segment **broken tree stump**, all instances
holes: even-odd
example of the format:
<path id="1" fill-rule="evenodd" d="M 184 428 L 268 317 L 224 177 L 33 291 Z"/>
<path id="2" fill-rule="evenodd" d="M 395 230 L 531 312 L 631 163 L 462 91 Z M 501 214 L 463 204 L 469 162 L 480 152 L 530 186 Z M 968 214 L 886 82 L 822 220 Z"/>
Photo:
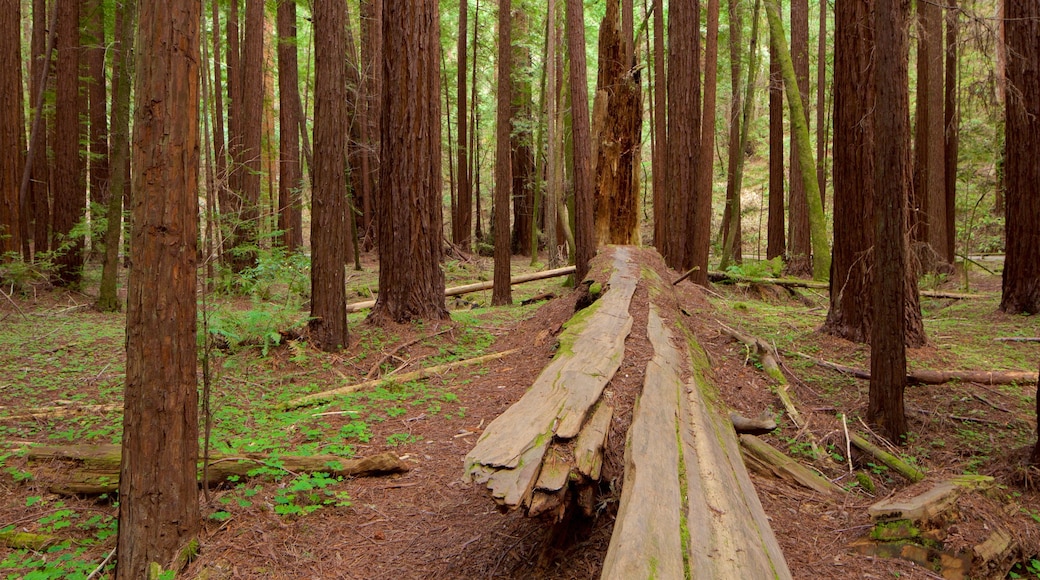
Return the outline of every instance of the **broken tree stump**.
<path id="1" fill-rule="evenodd" d="M 620 366 L 624 353 L 624 342 L 631 329 L 633 319 L 627 310 L 639 279 L 639 270 L 630 260 L 631 250 L 625 246 L 613 250 L 613 272 L 608 281 L 608 289 L 597 301 L 571 318 L 559 336 L 560 345 L 554 358 L 545 368 L 522 398 L 489 424 L 475 446 L 466 457 L 464 479 L 486 484 L 496 502 L 507 509 L 524 508 L 529 515 L 552 513 L 557 519 L 562 517 L 572 472 L 576 483 L 598 477 L 603 445 L 612 410 L 602 404 L 591 414 L 606 385 Z"/>
<path id="2" fill-rule="evenodd" d="M 407 472 L 411 467 L 392 453 L 388 452 L 366 458 L 350 459 L 332 455 L 294 456 L 286 455 L 275 458 L 264 454 L 248 453 L 233 455 L 217 454 L 211 455 L 207 470 L 208 482 L 211 486 L 226 482 L 233 476 L 246 477 L 257 468 L 266 467 L 291 473 L 327 473 L 333 476 L 361 476 Z M 73 445 L 69 446 L 45 446 L 29 447 L 26 456 L 30 461 L 38 463 L 51 460 L 71 460 L 79 464 L 73 468 L 52 469 L 42 466 L 34 470 L 37 479 L 46 482 L 48 491 L 61 495 L 96 495 L 118 491 L 121 451 L 120 445 Z M 203 470 L 199 467 L 199 479 L 201 484 Z"/>

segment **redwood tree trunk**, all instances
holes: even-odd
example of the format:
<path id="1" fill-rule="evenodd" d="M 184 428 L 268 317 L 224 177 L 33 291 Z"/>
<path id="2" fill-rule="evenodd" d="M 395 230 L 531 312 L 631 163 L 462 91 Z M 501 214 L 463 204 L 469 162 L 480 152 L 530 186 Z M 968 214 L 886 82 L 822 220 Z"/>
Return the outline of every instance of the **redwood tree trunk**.
<path id="1" fill-rule="evenodd" d="M 718 52 L 719 20 L 719 0 L 708 0 L 706 49 L 704 79 L 704 100 L 700 133 L 700 146 L 703 153 L 700 157 L 700 167 L 698 171 L 698 197 L 707 196 L 709 213 L 714 183 L 715 120 L 716 114 Z M 707 263 L 707 244 L 705 244 L 705 266 Z M 706 223 L 710 226 L 710 214 Z"/>
<path id="2" fill-rule="evenodd" d="M 959 121 L 957 76 L 958 62 L 958 13 L 957 0 L 949 0 L 946 10 L 946 42 L 944 124 L 945 150 L 944 160 L 945 228 L 945 255 L 947 262 L 952 264 L 955 258 L 956 211 L 956 193 L 959 151 Z"/>
<path id="3" fill-rule="evenodd" d="M 448 316 L 444 299 L 444 274 L 440 267 L 442 253 L 441 164 L 441 128 L 439 56 L 440 34 L 437 0 L 385 0 L 382 31 L 384 41 L 383 62 L 382 122 L 380 168 L 380 194 L 377 199 L 380 260 L 379 284 L 380 292 L 369 319 L 375 323 L 386 321 L 406 322 L 415 319 L 442 319 Z"/>
<path id="4" fill-rule="evenodd" d="M 45 252 L 50 249 L 51 206 L 49 196 L 49 189 L 51 166 L 48 160 L 49 133 L 46 122 L 42 119 L 31 151 L 27 152 L 32 158 L 30 189 L 26 192 L 30 198 L 24 209 L 31 212 L 33 224 L 32 235 L 34 253 Z M 47 48 L 47 12 L 45 0 L 33 0 L 33 33 L 31 43 L 32 63 L 30 85 L 35 107 L 35 100 L 42 86 L 47 86 L 49 74 L 49 55 L 43 54 Z M 34 119 L 37 113 L 34 109 Z"/>
<path id="5" fill-rule="evenodd" d="M 913 195 L 916 201 L 917 213 L 917 224 L 916 239 L 929 245 L 941 263 L 952 263 L 952 256 L 945 255 L 947 245 L 945 181 L 945 159 L 944 116 L 942 18 L 942 9 L 938 3 L 921 2 L 917 4 L 918 16 L 917 87 L 914 162 L 914 182 Z M 925 259 L 924 265 L 930 269 L 940 264 Z"/>
<path id="6" fill-rule="evenodd" d="M 361 225 L 360 229 L 363 249 L 370 250 L 376 243 L 376 200 L 379 169 L 382 75 L 382 10 L 383 0 L 361 0 L 361 29 L 362 89 L 361 110 L 362 138 L 365 145 L 361 162 L 363 177 L 360 205 L 361 209 Z"/>
<path id="7" fill-rule="evenodd" d="M 535 165 L 533 151 L 533 137 L 531 117 L 532 99 L 532 81 L 528 72 L 531 62 L 530 50 L 519 44 L 512 44 L 510 70 L 519 71 L 517 75 L 511 75 L 510 89 L 511 161 L 511 196 L 513 213 L 512 232 L 510 240 L 512 254 L 529 256 L 534 204 L 533 173 Z M 511 19 L 510 28 L 516 27 L 518 37 L 526 36 L 527 18 L 523 11 L 518 11 Z"/>
<path id="8" fill-rule="evenodd" d="M 769 168 L 767 238 L 767 260 L 786 255 L 784 185 L 783 102 L 783 83 L 778 56 L 772 42 L 770 43 L 769 90 Z"/>
<path id="9" fill-rule="evenodd" d="M 654 0 L 653 8 L 654 28 L 653 48 L 654 52 L 654 122 L 655 144 L 652 161 L 654 222 L 654 244 L 662 255 L 666 255 L 666 224 L 668 217 L 667 207 L 669 198 L 668 187 L 667 138 L 666 87 L 663 0 Z"/>
<path id="10" fill-rule="evenodd" d="M 328 352 L 340 350 L 348 344 L 344 265 L 347 253 L 343 241 L 348 235 L 346 218 L 347 190 L 345 167 L 348 136 L 345 132 L 347 91 L 344 59 L 345 47 L 346 4 L 338 0 L 316 0 L 314 4 L 315 85 L 314 153 L 311 236 L 312 258 L 311 281 L 312 301 L 310 329 L 313 337 L 322 349 Z"/>
<path id="11" fill-rule="evenodd" d="M 1040 167 L 1036 155 L 1040 148 L 1040 4 L 1031 0 L 1006 0 L 1007 81 L 1009 85 L 1006 96 L 1006 160 L 1005 171 L 1006 189 L 1005 210 L 1007 246 L 1003 276 L 1001 310 L 1011 314 L 1040 312 L 1040 231 Z"/>
<path id="12" fill-rule="evenodd" d="M 25 125 L 24 121 L 20 47 L 20 2 L 16 0 L 1 0 L 0 13 L 5 15 L 0 24 L 0 93 L 6 106 L 0 108 L 0 261 L 6 252 L 19 252 L 22 248 L 22 220 L 20 214 L 20 187 L 24 161 Z"/>
<path id="13" fill-rule="evenodd" d="M 569 85 L 571 101 L 574 178 L 575 236 L 575 252 L 576 280 L 582 280 L 588 272 L 589 263 L 596 253 L 594 234 L 594 198 L 591 159 L 591 131 L 589 118 L 584 16 L 582 0 L 566 0 L 566 27 L 570 68 Z"/>
<path id="14" fill-rule="evenodd" d="M 55 185 L 55 201 L 53 227 L 58 244 L 65 247 L 56 260 L 56 283 L 60 285 L 73 285 L 80 281 L 83 262 L 83 238 L 71 239 L 69 235 L 78 221 L 83 217 L 86 204 L 86 188 L 80 144 L 84 129 L 80 115 L 80 62 L 79 1 L 57 2 L 58 18 L 55 123 L 56 138 L 54 155 Z"/>
<path id="15" fill-rule="evenodd" d="M 131 206 L 134 227 L 131 241 L 133 258 L 128 286 L 126 378 L 120 480 L 117 580 L 147 578 L 152 561 L 175 571 L 188 562 L 184 557 L 189 543 L 196 540 L 200 525 L 196 468 L 198 453 L 196 318 L 196 284 L 199 142 L 199 31 L 202 3 L 198 0 L 140 0 L 139 5 L 134 160 L 136 171 Z"/>
<path id="16" fill-rule="evenodd" d="M 298 127 L 299 123 L 298 113 L 301 109 L 298 81 L 296 18 L 296 0 L 279 0 L 277 8 L 279 95 L 279 154 L 280 158 L 279 171 L 278 228 L 282 233 L 282 243 L 286 249 L 292 251 L 302 246 L 302 191 L 303 185 Z"/>
<path id="17" fill-rule="evenodd" d="M 789 211 L 788 268 L 791 273 L 798 275 L 809 275 L 812 271 L 812 250 L 810 233 L 809 212 L 806 197 L 806 187 L 801 174 L 801 167 L 798 160 L 798 150 L 796 140 L 792 137 L 790 145 Z M 792 0 L 790 6 L 791 28 L 791 52 L 798 83 L 798 90 L 801 96 L 803 109 L 808 112 L 808 92 L 809 74 L 808 51 L 808 0 Z"/>
<path id="18" fill-rule="evenodd" d="M 472 193 L 470 177 L 468 122 L 467 92 L 468 56 L 467 48 L 468 6 L 467 0 L 460 0 L 457 52 L 458 63 L 457 80 L 457 112 L 458 134 L 457 139 L 458 195 L 455 214 L 452 218 L 452 240 L 463 252 L 471 251 L 472 233 Z"/>
<path id="19" fill-rule="evenodd" d="M 242 237 L 237 240 L 239 247 L 234 256 L 234 268 L 237 272 L 256 264 L 256 248 L 259 243 L 259 207 L 262 171 L 261 162 L 261 148 L 263 105 L 263 60 L 264 4 L 262 0 L 245 0 L 245 26 L 241 65 L 241 88 L 242 100 L 241 119 L 238 123 L 241 141 L 236 164 L 241 167 L 241 198 L 240 230 Z"/>
<path id="20" fill-rule="evenodd" d="M 88 165 L 90 203 L 98 204 L 98 208 L 104 213 L 104 205 L 107 201 L 110 175 L 106 99 L 105 56 L 107 48 L 105 39 L 104 12 L 105 3 L 101 0 L 88 0 L 84 3 L 86 27 L 84 54 L 88 71 L 88 87 L 90 135 Z"/>
<path id="21" fill-rule="evenodd" d="M 670 7 L 669 15 L 667 99 L 668 127 L 668 161 L 669 199 L 667 203 L 669 221 L 665 234 L 668 240 L 665 258 L 670 267 L 685 269 L 693 266 L 694 258 L 690 253 L 691 248 L 686 242 L 693 232 L 687 231 L 688 226 L 699 221 L 700 215 L 694 216 L 697 181 L 696 176 L 700 152 L 699 133 L 700 122 L 699 93 L 698 2 L 682 2 Z M 706 281 L 707 265 L 690 277 L 693 282 L 703 285 Z"/>
<path id="22" fill-rule="evenodd" d="M 906 357 L 904 335 L 905 276 L 908 266 L 905 248 L 908 190 L 910 186 L 909 154 L 908 53 L 907 24 L 909 0 L 877 0 L 875 17 L 877 89 L 875 123 L 877 146 L 875 173 L 875 280 L 873 296 L 874 321 L 871 336 L 871 377 L 869 395 L 868 416 L 894 444 L 901 444 L 908 429 L 904 407 L 904 392 L 906 384 Z"/>
<path id="23" fill-rule="evenodd" d="M 493 305 L 511 304 L 510 274 L 511 270 L 510 257 L 509 215 L 510 191 L 513 184 L 512 176 L 511 143 L 511 90 L 512 82 L 511 13 L 510 0 L 499 0 L 498 43 L 498 59 L 495 178 L 493 227 L 494 231 L 494 281 L 492 301 Z"/>

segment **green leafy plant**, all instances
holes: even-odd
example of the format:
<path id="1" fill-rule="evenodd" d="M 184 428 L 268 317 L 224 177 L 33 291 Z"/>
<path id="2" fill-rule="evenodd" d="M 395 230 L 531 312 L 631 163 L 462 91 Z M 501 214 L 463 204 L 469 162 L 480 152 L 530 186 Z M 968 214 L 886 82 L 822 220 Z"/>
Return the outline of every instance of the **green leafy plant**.
<path id="1" fill-rule="evenodd" d="M 328 489 L 342 481 L 342 477 L 333 477 L 326 473 L 313 473 L 300 475 L 292 480 L 284 487 L 279 488 L 274 497 L 274 512 L 283 516 L 299 516 L 306 515 L 327 506 L 346 507 L 351 505 L 350 497 L 346 492 Z"/>

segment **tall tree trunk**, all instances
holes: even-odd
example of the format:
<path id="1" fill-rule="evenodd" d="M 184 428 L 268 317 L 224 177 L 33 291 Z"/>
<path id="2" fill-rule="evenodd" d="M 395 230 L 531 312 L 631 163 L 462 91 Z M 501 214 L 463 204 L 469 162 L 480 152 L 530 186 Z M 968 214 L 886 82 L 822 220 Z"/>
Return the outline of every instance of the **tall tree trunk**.
<path id="1" fill-rule="evenodd" d="M 559 267 L 559 253 L 557 249 L 557 206 L 562 188 L 562 153 L 558 141 L 558 99 L 559 95 L 558 84 L 559 77 L 558 62 L 558 14 L 556 0 L 547 0 L 547 36 L 545 65 L 547 69 L 546 98 L 547 154 L 547 177 L 545 203 L 545 234 L 549 268 Z"/>
<path id="2" fill-rule="evenodd" d="M 788 261 L 787 269 L 794 275 L 809 275 L 813 270 L 813 262 L 809 218 L 809 210 L 806 199 L 807 186 L 802 177 L 802 171 L 799 161 L 800 154 L 798 141 L 794 138 L 794 122 L 792 119 L 792 136 L 790 148 L 790 184 L 788 210 L 789 214 Z M 808 111 L 809 64 L 808 59 L 808 0 L 792 0 L 790 6 L 791 30 L 791 55 L 803 110 Z M 787 89 L 789 96 L 791 91 Z"/>
<path id="3" fill-rule="evenodd" d="M 260 196 L 262 171 L 261 162 L 261 149 L 263 102 L 263 63 L 264 5 L 262 0 L 245 0 L 245 27 L 241 59 L 241 120 L 237 122 L 241 143 L 235 165 L 241 168 L 240 189 L 242 209 L 239 217 L 241 237 L 236 240 L 238 247 L 234 252 L 233 267 L 237 273 L 256 264 L 260 225 Z"/>
<path id="4" fill-rule="evenodd" d="M 868 416 L 893 443 L 901 444 L 908 429 L 904 408 L 904 392 L 906 384 L 906 358 L 904 306 L 906 302 L 904 281 L 908 267 L 905 247 L 908 191 L 910 184 L 909 152 L 908 53 L 907 24 L 909 0 L 877 0 L 874 27 L 876 38 L 875 50 L 877 87 L 875 122 L 877 150 L 875 169 L 875 249 L 873 305 L 874 317 L 871 335 L 871 377 L 869 395 Z"/>
<path id="5" fill-rule="evenodd" d="M 1004 10 L 1005 0 L 996 0 L 995 18 L 997 26 L 995 41 L 996 64 L 994 74 L 995 78 L 997 105 L 1002 108 L 1006 108 L 1006 77 L 1007 65 L 1006 34 Z M 1006 132 L 1004 115 L 998 115 L 994 147 L 997 151 L 996 172 L 993 211 L 994 215 L 1003 215 L 1005 210 L 1004 198 L 1005 178 L 1004 166 L 1006 154 Z"/>
<path id="6" fill-rule="evenodd" d="M 956 194 L 959 148 L 958 61 L 958 11 L 957 0 L 950 0 L 946 9 L 946 42 L 944 124 L 945 150 L 944 160 L 945 226 L 945 254 L 948 262 L 952 264 L 955 258 L 956 208 Z"/>
<path id="7" fill-rule="evenodd" d="M 98 204 L 97 208 L 102 211 L 107 201 L 110 175 L 109 170 L 109 157 L 106 96 L 105 61 L 106 45 L 104 19 L 105 5 L 102 0 L 86 0 L 83 6 L 85 10 L 86 29 L 84 37 L 84 54 L 88 71 L 89 128 L 89 150 L 88 163 L 89 185 L 89 197 L 91 204 Z"/>
<path id="8" fill-rule="evenodd" d="M 483 240 L 481 205 L 480 170 L 479 113 L 477 83 L 477 49 L 479 45 L 480 0 L 475 0 L 474 11 L 474 21 L 472 47 L 472 67 L 470 105 L 470 117 L 472 128 L 470 132 L 470 165 L 469 172 L 473 179 L 473 194 L 475 201 L 475 239 L 479 241 Z"/>
<path id="9" fill-rule="evenodd" d="M 820 190 L 821 202 L 826 208 L 826 164 L 827 142 L 826 103 L 826 85 L 827 28 L 827 2 L 820 2 L 819 29 L 817 44 L 818 49 L 817 56 L 817 88 L 816 119 L 817 141 L 816 155 L 817 163 L 817 178 Z"/>
<path id="10" fill-rule="evenodd" d="M 113 95 L 111 128 L 112 152 L 112 178 L 107 207 L 107 223 L 104 259 L 97 307 L 104 312 L 119 311 L 120 305 L 117 295 L 118 255 L 122 213 L 122 202 L 126 191 L 130 149 L 130 114 L 131 82 L 130 73 L 133 69 L 134 49 L 134 27 L 136 23 L 130 16 L 135 13 L 134 0 L 122 0 L 117 7 L 119 18 L 113 50 Z M 218 21 L 214 19 L 214 29 L 218 27 Z"/>
<path id="11" fill-rule="evenodd" d="M 20 192 L 20 207 L 32 213 L 33 226 L 32 235 L 34 253 L 47 252 L 50 248 L 51 205 L 49 195 L 49 185 L 51 181 L 51 168 L 48 158 L 49 141 L 43 99 L 49 76 L 51 55 L 55 42 L 56 26 L 47 27 L 46 0 L 33 0 L 33 33 L 31 43 L 32 64 L 30 86 L 33 103 L 33 119 L 26 162 L 32 164 L 29 173 L 30 185 L 24 194 Z M 56 7 L 52 12 L 52 23 L 57 13 Z"/>
<path id="12" fill-rule="evenodd" d="M 512 71 L 518 71 L 515 75 L 511 74 L 510 103 L 511 178 L 512 182 L 511 195 L 513 214 L 511 241 L 511 253 L 519 255 L 528 255 L 530 250 L 530 234 L 533 217 L 533 175 L 534 171 L 533 134 L 531 129 L 532 83 L 529 72 L 531 59 L 530 50 L 519 44 L 513 44 L 510 67 Z M 510 28 L 516 27 L 518 37 L 527 35 L 528 20 L 524 11 L 518 11 L 511 19 Z"/>
<path id="13" fill-rule="evenodd" d="M 632 31 L 622 30 L 618 0 L 609 0 L 600 30 L 599 47 L 599 72 L 597 80 L 597 100 L 604 98 L 606 114 L 594 139 L 596 155 L 595 174 L 595 225 L 597 242 L 601 244 L 639 244 L 639 192 L 637 180 L 638 168 L 636 151 L 641 127 L 641 114 L 639 88 L 633 75 L 633 64 L 628 54 Z"/>
<path id="14" fill-rule="evenodd" d="M 918 211 L 916 239 L 929 245 L 943 265 L 952 263 L 952 256 L 945 255 L 947 231 L 946 230 L 944 120 L 942 7 L 938 4 L 930 2 L 921 2 L 917 4 L 918 16 L 917 87 L 914 162 L 914 184 L 913 193 Z M 930 269 L 940 265 L 931 260 L 924 260 L 924 266 Z"/>
<path id="15" fill-rule="evenodd" d="M 703 153 L 700 158 L 700 167 L 698 171 L 698 196 L 707 195 L 710 203 L 714 185 L 715 133 L 717 86 L 719 19 L 719 0 L 708 0 L 705 54 L 704 89 L 704 100 L 701 119 L 700 138 L 700 146 Z M 710 227 L 710 216 L 707 221 Z"/>
<path id="16" fill-rule="evenodd" d="M 221 69 L 223 68 L 220 54 L 221 40 L 219 10 L 219 0 L 212 0 L 213 42 L 213 94 L 214 98 L 213 115 L 213 132 L 217 203 L 219 208 L 218 217 L 223 216 L 225 212 L 232 212 L 233 205 L 230 195 L 228 167 L 228 150 L 225 137 L 223 87 Z M 218 253 L 223 256 L 224 246 L 222 242 L 218 247 Z M 221 228 L 221 237 L 226 233 L 225 228 Z M 226 221 L 220 220 L 221 224 L 227 226 Z"/>
<path id="17" fill-rule="evenodd" d="M 771 37 L 778 49 L 791 120 L 792 141 L 797 144 L 800 174 L 805 190 L 803 198 L 807 206 L 813 252 L 813 278 L 817 280 L 826 280 L 829 274 L 831 260 L 829 243 L 816 174 L 816 166 L 809 137 L 807 117 L 803 105 L 802 93 L 798 90 L 795 70 L 784 37 L 778 4 L 778 0 L 766 0 L 767 15 L 770 23 Z"/>
<path id="18" fill-rule="evenodd" d="M 1040 167 L 1035 154 L 1040 150 L 1040 4 L 1029 0 L 1008 0 L 1005 8 L 1007 52 L 1006 137 L 1006 254 L 1003 275 L 1001 310 L 1011 314 L 1040 312 L 1040 230 Z"/>
<path id="19" fill-rule="evenodd" d="M 346 166 L 348 173 L 347 203 L 345 207 L 348 230 L 344 238 L 347 260 L 353 255 L 355 262 L 355 270 L 361 271 L 359 246 L 357 238 L 356 215 L 355 210 L 357 206 L 356 202 L 363 189 L 362 145 L 359 112 L 361 73 L 362 67 L 350 23 L 349 5 L 345 16 L 344 37 L 345 46 L 346 112 L 344 117 L 345 125 L 342 130 L 348 135 L 346 154 Z"/>
<path id="20" fill-rule="evenodd" d="M 591 162 L 591 133 L 589 117 L 584 16 L 582 0 L 566 0 L 566 24 L 570 65 L 569 84 L 571 99 L 573 145 L 575 226 L 574 231 L 576 250 L 575 254 L 576 280 L 582 280 L 588 272 L 589 263 L 596 253 L 594 233 L 594 205 L 593 176 Z"/>
<path id="21" fill-rule="evenodd" d="M 55 110 L 55 184 L 54 231 L 62 250 L 56 258 L 57 269 L 55 283 L 62 285 L 74 285 L 80 281 L 83 262 L 83 241 L 81 237 L 74 238 L 70 236 L 76 223 L 83 217 L 86 204 L 86 190 L 80 144 L 85 129 L 80 116 L 80 72 L 81 55 L 79 25 L 80 2 L 76 1 L 58 2 L 56 8 L 59 12 L 57 38 L 57 88 Z"/>
<path id="22" fill-rule="evenodd" d="M 382 22 L 383 0 L 362 0 L 361 5 L 361 56 L 364 72 L 362 76 L 363 94 L 361 115 L 362 121 L 362 138 L 365 145 L 361 162 L 363 176 L 361 198 L 360 202 L 362 218 L 361 235 L 363 248 L 369 250 L 373 247 L 377 238 L 376 231 L 376 201 L 379 166 L 382 78 Z"/>
<path id="23" fill-rule="evenodd" d="M 698 182 L 696 178 L 700 156 L 699 57 L 698 22 L 699 2 L 683 2 L 670 7 L 668 38 L 668 71 L 667 85 L 669 199 L 667 203 L 669 221 L 665 235 L 668 240 L 665 261 L 673 268 L 689 269 L 695 265 L 702 267 L 690 279 L 696 283 L 706 284 L 707 267 L 696 261 L 686 240 L 694 234 L 687 227 L 700 221 L 700 214 L 695 215 Z"/>
<path id="24" fill-rule="evenodd" d="M 468 12 L 468 0 L 460 0 L 457 51 L 458 64 L 457 77 L 457 113 L 458 133 L 457 138 L 458 194 L 456 206 L 456 213 L 452 218 L 452 240 L 463 251 L 467 252 L 471 251 L 472 213 L 472 195 L 469 156 L 467 92 L 467 82 L 468 66 L 467 62 Z"/>
<path id="25" fill-rule="evenodd" d="M 663 0 L 653 0 L 654 36 L 653 46 L 654 74 L 654 124 L 655 146 L 652 159 L 654 224 L 654 244 L 662 254 L 666 254 L 666 228 L 668 217 L 667 209 L 669 196 L 668 190 L 667 135 L 667 115 L 666 111 L 667 89 L 665 65 Z"/>
<path id="26" fill-rule="evenodd" d="M 134 150 L 135 180 L 131 204 L 134 225 L 131 243 L 133 259 L 128 288 L 126 379 L 119 495 L 117 580 L 147 578 L 153 562 L 175 571 L 187 563 L 190 552 L 196 549 L 200 520 L 196 468 L 198 453 L 196 318 L 196 282 L 199 143 L 198 122 L 201 1 L 197 0 L 141 0 L 137 36 L 141 40 L 136 62 L 137 81 Z"/>
<path id="27" fill-rule="evenodd" d="M 733 259 L 732 254 L 736 244 L 728 243 L 731 226 L 735 234 L 739 232 L 740 204 L 737 181 L 737 172 L 743 169 L 740 162 L 744 155 L 740 145 L 742 103 L 741 88 L 742 66 L 740 50 L 743 43 L 742 35 L 744 23 L 738 0 L 728 0 L 729 28 L 730 86 L 731 101 L 729 114 L 727 150 L 727 179 L 726 200 L 720 233 L 723 249 L 719 268 L 725 270 Z"/>
<path id="28" fill-rule="evenodd" d="M 297 39 L 296 26 L 296 0 L 279 0 L 277 10 L 279 90 L 279 153 L 280 157 L 279 171 L 278 228 L 281 232 L 282 243 L 287 250 L 292 251 L 302 246 L 302 192 L 303 184 L 300 155 L 298 114 L 301 108 L 298 83 Z"/>
<path id="29" fill-rule="evenodd" d="M 380 194 L 377 199 L 380 261 L 379 282 L 380 293 L 369 319 L 375 323 L 386 321 L 406 322 L 415 319 L 443 319 L 448 317 L 444 299 L 444 274 L 440 267 L 442 247 L 440 76 L 438 62 L 440 32 L 437 0 L 385 0 L 382 33 L 384 45 L 380 174 Z"/>
<path id="30" fill-rule="evenodd" d="M 494 229 L 494 280 L 492 305 L 511 304 L 510 270 L 509 206 L 513 182 L 512 178 L 511 145 L 511 107 L 512 63 L 513 52 L 511 45 L 511 0 L 499 0 L 498 37 L 498 60 L 495 181 L 493 229 Z"/>
<path id="31" fill-rule="evenodd" d="M 784 173 L 783 98 L 783 79 L 780 70 L 779 58 L 770 32 L 769 101 L 769 166 L 767 240 L 767 259 L 786 256 Z"/>
<path id="32" fill-rule="evenodd" d="M 3 255 L 9 252 L 20 252 L 22 248 L 23 225 L 21 217 L 20 180 L 23 172 L 25 135 L 24 113 L 20 50 L 20 2 L 16 0 L 1 0 L 0 10 L 5 16 L 0 23 L 0 93 L 6 105 L 0 109 L 0 261 L 5 259 Z"/>
<path id="33" fill-rule="evenodd" d="M 228 96 L 228 150 L 230 161 L 227 183 L 227 205 L 222 204 L 221 215 L 223 227 L 226 231 L 224 252 L 228 265 L 233 269 L 237 269 L 240 261 L 234 250 L 246 238 L 242 223 L 244 206 L 243 202 L 242 181 L 244 168 L 241 162 L 243 143 L 243 88 L 242 59 L 239 8 L 239 0 L 230 0 L 226 23 L 227 46 L 226 53 Z"/>
<path id="34" fill-rule="evenodd" d="M 348 136 L 345 131 L 347 91 L 344 56 L 345 50 L 346 4 L 337 0 L 314 0 L 315 69 L 314 154 L 311 240 L 312 254 L 311 286 L 312 300 L 310 330 L 318 345 L 327 352 L 338 351 L 348 344 L 344 265 L 347 247 L 342 243 L 348 232 L 346 219 L 347 205 L 347 186 L 345 168 Z"/>

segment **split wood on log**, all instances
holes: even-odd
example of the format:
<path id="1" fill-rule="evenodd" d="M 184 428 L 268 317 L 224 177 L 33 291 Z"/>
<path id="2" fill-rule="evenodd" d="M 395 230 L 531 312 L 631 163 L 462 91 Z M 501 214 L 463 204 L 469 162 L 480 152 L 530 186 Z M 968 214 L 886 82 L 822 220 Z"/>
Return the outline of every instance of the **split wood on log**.
<path id="1" fill-rule="evenodd" d="M 575 270 L 575 266 L 568 266 L 566 267 L 521 275 L 511 278 L 510 283 L 512 285 L 574 274 Z M 445 296 L 447 297 L 485 290 L 493 289 L 493 281 L 486 281 L 445 289 Z M 348 313 L 356 312 L 364 309 L 371 308 L 375 305 L 375 299 L 366 301 L 348 304 L 346 308 Z"/>
<path id="2" fill-rule="evenodd" d="M 952 371 L 930 370 L 915 370 L 907 374 L 908 383 L 913 384 L 936 385 L 955 381 L 977 383 L 987 385 L 1027 384 L 1036 384 L 1038 375 L 1036 371 Z M 794 353 L 798 356 L 811 361 L 818 366 L 839 372 L 860 379 L 869 380 L 871 375 L 868 371 L 842 365 L 800 353 Z"/>
<path id="3" fill-rule="evenodd" d="M 369 380 L 359 383 L 304 396 L 282 404 L 279 408 L 284 410 L 317 404 L 335 396 L 347 394 L 385 384 L 402 383 L 425 378 L 465 366 L 484 363 L 506 357 L 519 351 L 518 348 L 509 350 L 421 369 L 412 372 Z"/>
<path id="4" fill-rule="evenodd" d="M 585 477 L 584 469 L 577 467 L 575 457 L 585 457 L 586 450 L 599 439 L 600 454 L 609 418 L 604 404 L 586 421 L 590 411 L 599 400 L 604 388 L 620 366 L 624 353 L 624 342 L 633 325 L 628 309 L 639 278 L 639 271 L 631 261 L 631 250 L 625 246 L 613 249 L 613 270 L 608 283 L 608 290 L 593 304 L 575 315 L 566 325 L 559 337 L 560 346 L 555 357 L 543 370 L 522 398 L 489 424 L 465 461 L 464 479 L 486 484 L 496 502 L 507 508 L 524 507 L 529 515 L 548 512 L 562 518 L 569 474 Z M 587 470 L 592 474 L 598 460 L 593 458 Z"/>
<path id="5" fill-rule="evenodd" d="M 216 485 L 228 481 L 232 476 L 247 477 L 251 471 L 264 466 L 291 473 L 327 473 L 333 476 L 359 476 L 388 474 L 408 471 L 411 467 L 392 453 L 388 452 L 366 458 L 350 459 L 330 455 L 270 457 L 266 455 L 249 453 L 237 455 L 216 454 L 211 457 L 208 467 L 209 485 Z M 43 469 L 38 480 L 49 481 L 48 490 L 59 495 L 94 495 L 118 491 L 121 450 L 119 445 L 74 445 L 65 447 L 49 446 L 30 447 L 26 456 L 30 461 L 63 460 L 75 460 L 81 464 L 73 469 L 52 470 Z M 199 477 L 201 483 L 202 471 L 200 467 Z"/>
<path id="6" fill-rule="evenodd" d="M 671 578 L 694 577 L 739 578 L 791 578 L 789 570 L 742 461 L 736 436 L 729 422 L 712 409 L 703 391 L 710 389 L 698 366 L 707 364 L 701 351 L 694 364 L 694 372 L 689 384 L 681 382 L 682 355 L 654 305 L 650 306 L 648 334 L 655 353 L 646 370 L 643 392 L 634 411 L 625 452 L 625 480 L 612 538 L 604 562 L 602 578 Z"/>

